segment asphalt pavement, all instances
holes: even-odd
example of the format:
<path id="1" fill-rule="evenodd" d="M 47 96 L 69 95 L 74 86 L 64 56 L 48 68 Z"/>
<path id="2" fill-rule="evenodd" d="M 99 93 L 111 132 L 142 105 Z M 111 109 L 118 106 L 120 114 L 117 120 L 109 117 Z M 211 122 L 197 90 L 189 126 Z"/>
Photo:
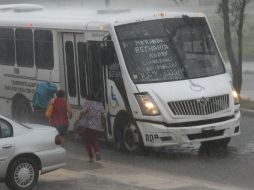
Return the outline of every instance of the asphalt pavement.
<path id="1" fill-rule="evenodd" d="M 64 146 L 67 151 L 67 167 L 42 176 L 40 177 L 39 182 L 35 189 L 38 190 L 80 190 L 138 190 L 142 189 L 147 190 L 155 189 L 172 190 L 252 190 L 254 186 L 253 176 L 254 172 L 254 141 L 253 114 L 248 112 L 242 112 L 241 127 L 241 135 L 232 139 L 228 149 L 225 153 L 216 153 L 209 155 L 200 155 L 198 149 L 200 144 L 196 144 L 180 147 L 173 147 L 165 149 L 158 149 L 154 150 L 148 155 L 136 155 L 124 153 L 114 150 L 112 146 L 102 146 L 102 160 L 94 163 L 89 163 L 84 146 L 81 141 L 71 138 L 67 140 Z M 7 190 L 5 186 L 1 183 L 0 190 Z"/>
<path id="2" fill-rule="evenodd" d="M 254 128 L 252 124 L 254 123 L 254 112 L 242 111 L 241 126 L 241 135 L 232 139 L 228 149 L 225 153 L 217 153 L 210 155 L 199 155 L 199 144 L 195 144 L 181 147 L 172 147 L 165 149 L 155 149 L 148 155 L 136 155 L 123 153 L 115 150 L 109 146 L 102 146 L 102 160 L 98 162 L 92 163 L 88 162 L 88 158 L 84 146 L 82 142 L 76 138 L 70 138 L 66 141 L 64 146 L 67 150 L 66 167 L 56 171 L 40 176 L 39 182 L 35 190 L 113 190 L 149 190 L 153 189 L 174 190 L 254 190 L 254 182 L 253 178 L 254 174 Z M 243 64 L 243 83 L 242 96 L 254 100 L 254 63 Z M 0 184 L 0 190 L 8 190 L 4 184 Z"/>

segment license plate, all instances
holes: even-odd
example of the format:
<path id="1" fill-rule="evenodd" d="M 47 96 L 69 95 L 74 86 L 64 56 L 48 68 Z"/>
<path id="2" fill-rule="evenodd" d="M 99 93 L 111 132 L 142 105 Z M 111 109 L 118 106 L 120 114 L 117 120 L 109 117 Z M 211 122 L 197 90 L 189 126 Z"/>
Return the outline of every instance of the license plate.
<path id="1" fill-rule="evenodd" d="M 215 126 L 208 126 L 210 127 L 206 127 L 202 129 L 202 132 L 211 131 L 215 131 Z"/>

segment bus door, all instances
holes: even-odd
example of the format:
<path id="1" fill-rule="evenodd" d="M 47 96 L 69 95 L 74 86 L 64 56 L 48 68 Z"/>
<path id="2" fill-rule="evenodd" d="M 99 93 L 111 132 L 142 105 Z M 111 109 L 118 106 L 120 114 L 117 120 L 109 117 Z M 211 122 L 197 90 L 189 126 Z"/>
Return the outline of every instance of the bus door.
<path id="1" fill-rule="evenodd" d="M 65 85 L 67 97 L 71 105 L 77 106 L 80 105 L 79 88 L 78 78 L 77 65 L 77 57 L 76 40 L 77 36 L 79 39 L 81 34 L 71 33 L 64 33 L 63 36 L 63 43 L 64 63 L 65 81 Z"/>
<path id="2" fill-rule="evenodd" d="M 93 41 L 88 41 L 87 44 L 87 70 L 88 76 L 87 74 L 88 91 L 89 93 L 93 93 L 95 95 L 95 99 L 98 101 L 103 103 L 105 107 L 105 89 L 104 72 L 105 68 L 102 63 L 100 47 L 101 47 L 101 42 Z"/>
<path id="3" fill-rule="evenodd" d="M 106 76 L 106 67 L 104 63 L 103 65 L 103 60 L 101 48 L 103 44 L 104 35 L 105 36 L 109 34 L 107 32 L 91 31 L 87 31 L 85 34 L 86 47 L 87 67 L 87 91 L 88 93 L 92 93 L 95 95 L 95 99 L 103 104 L 107 114 L 108 112 L 108 103 L 106 91 L 107 87 Z M 109 122 L 107 121 L 109 117 L 106 114 L 105 129 L 105 137 L 109 138 L 107 134 Z"/>
<path id="4" fill-rule="evenodd" d="M 103 44 L 103 38 L 109 34 L 107 31 L 86 31 L 85 34 L 86 49 L 87 65 L 87 87 L 88 93 L 94 93 L 95 95 L 96 100 L 104 104 L 105 109 L 107 106 L 105 105 L 106 101 L 106 95 L 105 91 L 106 87 L 105 70 L 105 65 L 103 65 L 102 55 L 101 48 Z"/>
<path id="5" fill-rule="evenodd" d="M 102 43 L 101 41 L 88 41 L 87 44 L 87 88 L 89 93 L 93 93 L 95 96 L 96 101 L 101 102 L 103 105 L 107 114 L 106 113 L 105 124 L 105 130 L 104 132 L 106 139 L 109 139 L 108 132 L 110 130 L 111 132 L 111 128 L 109 129 L 109 126 L 111 126 L 109 120 L 108 103 L 106 91 L 107 87 L 107 82 L 106 78 L 107 74 L 106 66 L 103 64 L 101 47 Z"/>
<path id="6" fill-rule="evenodd" d="M 81 105 L 85 97 L 90 93 L 96 94 L 95 95 L 96 100 L 102 102 L 104 105 L 104 93 L 105 95 L 104 86 L 104 68 L 101 62 L 101 55 L 100 50 L 101 42 L 97 41 L 90 41 L 84 42 L 84 35 L 75 33 L 63 33 L 63 46 L 65 73 L 65 84 L 67 95 L 69 102 L 73 105 Z"/>
<path id="7" fill-rule="evenodd" d="M 77 64 L 79 66 L 77 67 L 78 73 L 78 77 L 79 95 L 80 102 L 81 106 L 88 93 L 88 74 L 87 55 L 87 46 L 85 42 L 84 41 L 84 35 L 76 35 L 75 43 L 76 43 Z"/>
<path id="8" fill-rule="evenodd" d="M 116 86 L 113 79 L 121 77 L 120 68 L 117 60 L 113 66 L 113 63 L 109 64 L 106 62 L 108 61 L 105 57 L 105 40 L 110 39 L 110 34 L 107 32 L 101 32 L 95 31 L 91 32 L 89 31 L 85 33 L 85 38 L 87 46 L 87 52 L 88 82 L 88 92 L 94 92 L 98 101 L 102 102 L 105 108 L 106 113 L 106 121 L 105 134 L 108 140 L 113 138 L 112 135 L 112 130 L 113 116 L 111 119 L 110 115 L 117 113 L 119 109 L 118 100 L 114 98 L 116 94 L 118 96 Z M 110 53 L 115 53 L 115 50 Z M 116 56 L 116 54 L 113 55 Z"/>

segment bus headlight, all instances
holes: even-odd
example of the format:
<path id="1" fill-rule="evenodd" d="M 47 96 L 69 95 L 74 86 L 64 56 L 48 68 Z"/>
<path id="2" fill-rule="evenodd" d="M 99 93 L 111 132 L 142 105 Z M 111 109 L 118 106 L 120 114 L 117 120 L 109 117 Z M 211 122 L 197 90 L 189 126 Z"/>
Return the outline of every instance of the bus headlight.
<path id="1" fill-rule="evenodd" d="M 160 112 L 157 106 L 151 96 L 147 93 L 140 93 L 135 95 L 138 102 L 142 111 L 143 115 L 153 116 L 156 115 L 160 115 Z"/>
<path id="2" fill-rule="evenodd" d="M 237 92 L 233 89 L 232 94 L 234 98 L 234 103 L 235 105 L 240 103 L 239 100 L 239 96 Z"/>

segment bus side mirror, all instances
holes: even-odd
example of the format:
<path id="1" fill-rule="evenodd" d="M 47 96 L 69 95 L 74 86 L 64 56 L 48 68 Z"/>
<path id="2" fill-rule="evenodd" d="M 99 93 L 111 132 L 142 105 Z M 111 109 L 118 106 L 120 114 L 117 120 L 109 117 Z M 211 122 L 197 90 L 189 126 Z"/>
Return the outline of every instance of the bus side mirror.
<path id="1" fill-rule="evenodd" d="M 102 61 L 104 65 L 109 65 L 114 63 L 114 58 L 115 52 L 114 45 L 112 41 L 107 41 L 104 44 L 103 48 L 102 46 Z"/>

